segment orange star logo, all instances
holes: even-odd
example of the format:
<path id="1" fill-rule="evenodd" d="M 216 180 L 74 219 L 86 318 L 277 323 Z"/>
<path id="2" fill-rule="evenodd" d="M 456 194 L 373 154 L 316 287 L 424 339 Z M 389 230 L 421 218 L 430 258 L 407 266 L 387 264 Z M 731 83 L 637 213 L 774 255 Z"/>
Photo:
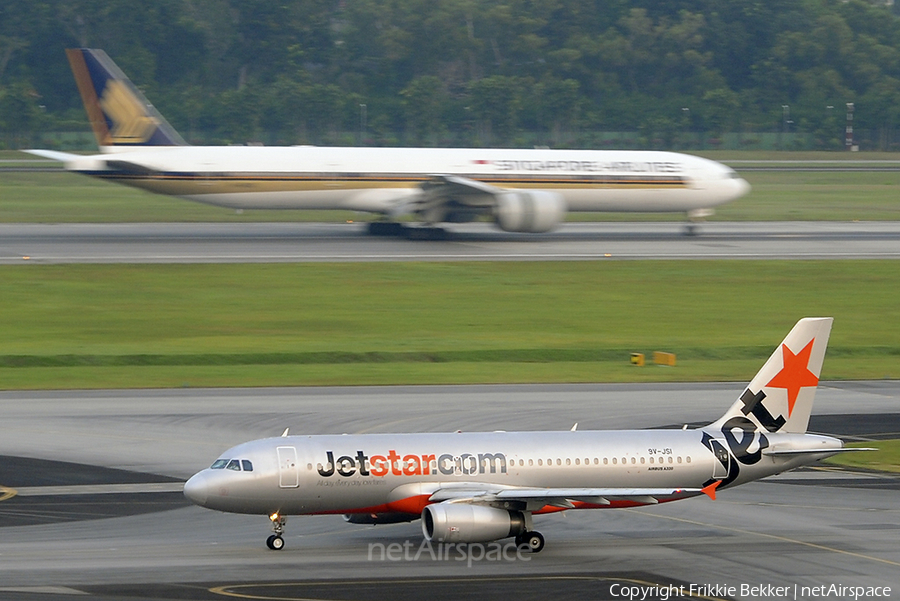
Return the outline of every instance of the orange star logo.
<path id="1" fill-rule="evenodd" d="M 786 345 L 782 344 L 783 358 L 783 368 L 766 386 L 771 387 L 777 387 L 786 389 L 788 397 L 788 417 L 792 412 L 801 387 L 816 386 L 819 378 L 807 368 L 815 339 L 812 339 L 796 356 Z"/>

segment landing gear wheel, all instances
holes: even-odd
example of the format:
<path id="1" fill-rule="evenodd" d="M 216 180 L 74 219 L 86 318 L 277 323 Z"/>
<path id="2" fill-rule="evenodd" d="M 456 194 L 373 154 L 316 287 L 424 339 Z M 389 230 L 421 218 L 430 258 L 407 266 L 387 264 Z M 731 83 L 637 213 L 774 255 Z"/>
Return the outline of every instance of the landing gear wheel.
<path id="1" fill-rule="evenodd" d="M 275 550 L 279 550 L 283 549 L 284 545 L 284 539 L 280 536 L 272 534 L 267 540 L 267 545 L 270 549 Z"/>
<path id="2" fill-rule="evenodd" d="M 540 532 L 532 531 L 522 533 L 516 536 L 515 541 L 517 547 L 525 546 L 533 553 L 538 553 L 544 548 L 545 540 Z"/>

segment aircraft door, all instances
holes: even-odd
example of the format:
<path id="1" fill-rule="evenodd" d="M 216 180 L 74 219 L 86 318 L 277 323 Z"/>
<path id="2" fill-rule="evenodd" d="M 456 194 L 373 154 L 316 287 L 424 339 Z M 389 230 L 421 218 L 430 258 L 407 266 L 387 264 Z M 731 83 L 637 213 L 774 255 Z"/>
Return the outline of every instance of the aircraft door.
<path id="1" fill-rule="evenodd" d="M 715 458 L 712 477 L 719 480 L 723 480 L 728 477 L 730 461 L 730 456 L 723 440 L 719 439 L 713 439 L 710 441 L 711 449 Z"/>
<path id="2" fill-rule="evenodd" d="M 277 450 L 279 469 L 279 486 L 282 488 L 295 488 L 299 486 L 299 468 L 296 448 L 292 446 L 278 446 Z"/>

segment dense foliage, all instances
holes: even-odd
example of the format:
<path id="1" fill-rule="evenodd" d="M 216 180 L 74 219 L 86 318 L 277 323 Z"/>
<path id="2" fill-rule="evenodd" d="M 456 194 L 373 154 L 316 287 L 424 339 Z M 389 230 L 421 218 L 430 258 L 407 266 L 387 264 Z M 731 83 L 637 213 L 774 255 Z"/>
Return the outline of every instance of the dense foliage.
<path id="1" fill-rule="evenodd" d="M 806 132 L 823 148 L 841 148 L 847 102 L 855 103 L 855 126 L 877 132 L 874 146 L 888 147 L 900 128 L 900 21 L 889 8 L 860 0 L 467 0 L 177 0 L 0 0 L 0 127 L 7 137 L 37 131 L 85 127 L 85 118 L 62 49 L 77 46 L 103 48 L 187 138 L 229 142 L 342 142 L 443 144 L 448 143 L 522 144 L 522 132 L 541 132 L 546 143 L 564 144 L 572 132 L 640 131 L 647 145 L 677 146 L 693 135 L 714 140 L 729 131 Z M 603 145 L 600 139 L 578 143 Z"/>

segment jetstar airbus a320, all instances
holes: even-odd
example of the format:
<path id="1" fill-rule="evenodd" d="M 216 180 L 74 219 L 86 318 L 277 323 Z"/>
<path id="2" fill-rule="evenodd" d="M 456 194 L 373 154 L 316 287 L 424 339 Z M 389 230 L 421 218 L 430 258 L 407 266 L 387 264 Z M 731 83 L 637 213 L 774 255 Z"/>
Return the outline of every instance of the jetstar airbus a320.
<path id="1" fill-rule="evenodd" d="M 421 517 L 423 536 L 430 541 L 449 543 L 489 542 L 509 537 L 536 552 L 544 547 L 544 537 L 534 529 L 534 516 L 572 509 L 636 507 L 706 495 L 714 500 L 718 491 L 817 461 L 845 450 L 840 439 L 806 433 L 833 319 L 807 318 L 799 321 L 727 412 L 718 420 L 700 429 L 666 430 L 387 434 L 324 436 L 283 436 L 244 443 L 229 450 L 185 483 L 184 495 L 200 506 L 225 512 L 268 515 L 274 527 L 267 546 L 281 550 L 287 515 L 344 514 L 348 522 L 372 524 L 411 521 Z"/>
<path id="2" fill-rule="evenodd" d="M 731 169 L 708 159 L 670 152 L 525 149 L 485 149 L 205 146 L 189 146 L 101 49 L 73 49 L 66 51 L 102 154 L 84 156 L 48 150 L 30 150 L 33 154 L 63 161 L 67 170 L 160 193 L 234 209 L 340 209 L 380 214 L 384 220 L 370 222 L 370 234 L 427 237 L 443 232 L 432 224 L 468 222 L 483 218 L 492 219 L 500 229 L 513 232 L 546 232 L 559 225 L 568 211 L 683 212 L 689 216 L 688 233 L 694 232 L 694 222 L 712 213 L 712 208 L 745 195 L 750 186 Z M 423 225 L 412 229 L 396 220 L 404 217 Z"/>

